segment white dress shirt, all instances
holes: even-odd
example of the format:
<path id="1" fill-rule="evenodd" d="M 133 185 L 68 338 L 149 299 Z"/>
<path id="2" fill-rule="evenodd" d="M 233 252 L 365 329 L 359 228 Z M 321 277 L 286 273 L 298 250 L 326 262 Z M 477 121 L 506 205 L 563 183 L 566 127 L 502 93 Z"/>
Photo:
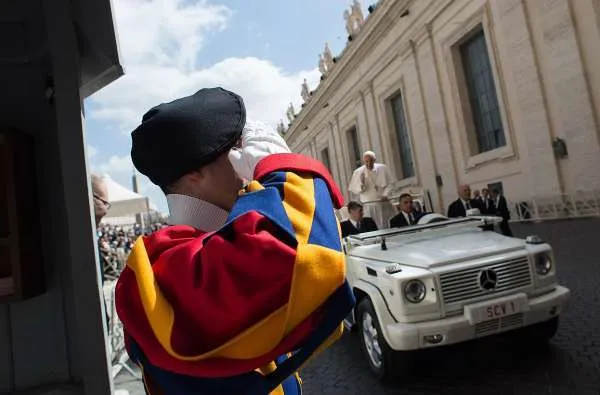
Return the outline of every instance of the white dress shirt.
<path id="1" fill-rule="evenodd" d="M 167 199 L 170 214 L 168 222 L 171 225 L 187 225 L 206 232 L 211 232 L 220 229 L 225 223 L 229 214 L 226 210 L 200 199 L 185 195 L 175 194 L 168 194 Z"/>

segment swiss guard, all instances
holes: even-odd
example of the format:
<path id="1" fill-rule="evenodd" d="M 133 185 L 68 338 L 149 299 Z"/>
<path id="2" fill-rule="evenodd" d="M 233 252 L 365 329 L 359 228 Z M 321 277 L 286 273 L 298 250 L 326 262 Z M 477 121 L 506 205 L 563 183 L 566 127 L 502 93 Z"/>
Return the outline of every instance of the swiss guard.
<path id="1" fill-rule="evenodd" d="M 250 394 L 301 394 L 301 384 L 297 371 L 310 359 L 339 339 L 343 330 L 342 320 L 351 310 L 355 301 L 346 279 L 339 227 L 334 210 L 344 205 L 341 193 L 323 164 L 311 158 L 291 153 L 284 140 L 268 127 L 246 125 L 246 109 L 240 96 L 221 88 L 211 88 L 150 109 L 132 134 L 132 160 L 137 169 L 165 192 L 170 212 L 170 226 L 137 240 L 116 287 L 117 313 L 124 326 L 128 355 L 141 368 L 147 394 Z"/>

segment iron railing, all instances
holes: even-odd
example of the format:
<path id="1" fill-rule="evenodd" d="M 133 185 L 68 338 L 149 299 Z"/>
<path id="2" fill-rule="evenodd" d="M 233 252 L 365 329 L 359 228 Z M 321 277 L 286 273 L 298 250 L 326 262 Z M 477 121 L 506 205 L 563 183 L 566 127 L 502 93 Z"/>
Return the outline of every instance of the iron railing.
<path id="1" fill-rule="evenodd" d="M 591 190 L 587 191 L 581 191 L 571 194 L 563 194 L 545 197 L 539 196 L 528 199 L 507 199 L 510 215 L 510 222 L 532 222 L 548 220 L 576 218 L 596 217 L 600 217 L 600 190 Z M 425 211 L 429 211 L 431 206 L 431 202 L 426 192 L 419 194 L 412 194 L 414 199 L 418 201 L 425 209 Z M 338 214 L 339 220 L 347 218 L 347 213 L 343 210 Z M 399 195 L 394 195 L 388 199 L 393 204 L 397 203 Z M 371 204 L 379 203 L 381 201 L 374 201 L 372 202 L 364 202 L 363 204 L 366 208 Z"/>
<path id="2" fill-rule="evenodd" d="M 572 194 L 563 194 L 551 197 L 535 197 L 531 199 L 520 201 L 509 201 L 509 208 L 511 212 L 511 221 L 518 222 L 538 221 L 558 219 L 579 218 L 600 216 L 600 190 L 592 190 L 590 191 L 582 191 Z"/>

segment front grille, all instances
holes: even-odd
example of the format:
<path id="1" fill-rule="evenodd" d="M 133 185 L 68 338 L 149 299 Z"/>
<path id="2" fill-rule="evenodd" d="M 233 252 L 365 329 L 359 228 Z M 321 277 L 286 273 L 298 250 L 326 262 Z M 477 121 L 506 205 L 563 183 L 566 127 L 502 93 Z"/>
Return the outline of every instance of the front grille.
<path id="1" fill-rule="evenodd" d="M 440 274 L 440 280 L 442 297 L 445 304 L 449 304 L 482 297 L 488 295 L 529 286 L 531 283 L 530 265 L 527 256 L 470 269 Z M 486 269 L 492 269 L 497 275 L 497 283 L 495 288 L 490 291 L 483 289 L 480 285 L 480 275 L 481 271 Z"/>
<path id="2" fill-rule="evenodd" d="M 486 334 L 495 332 L 502 329 L 514 327 L 518 327 L 523 325 L 523 313 L 517 313 L 519 314 L 510 315 L 502 318 L 485 321 L 475 325 L 475 336 L 481 336 Z"/>

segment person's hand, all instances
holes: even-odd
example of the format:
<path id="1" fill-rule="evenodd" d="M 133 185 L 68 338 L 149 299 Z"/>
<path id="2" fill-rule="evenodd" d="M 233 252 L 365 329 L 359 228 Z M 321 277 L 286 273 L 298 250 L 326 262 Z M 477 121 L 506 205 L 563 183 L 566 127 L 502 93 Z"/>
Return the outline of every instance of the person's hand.
<path id="1" fill-rule="evenodd" d="M 247 122 L 242 133 L 241 142 L 241 147 L 234 147 L 229 154 L 229 159 L 238 176 L 247 180 L 253 180 L 254 170 L 257 164 L 266 157 L 272 154 L 287 153 L 292 153 L 284 139 L 274 130 L 263 124 L 254 122 Z"/>

